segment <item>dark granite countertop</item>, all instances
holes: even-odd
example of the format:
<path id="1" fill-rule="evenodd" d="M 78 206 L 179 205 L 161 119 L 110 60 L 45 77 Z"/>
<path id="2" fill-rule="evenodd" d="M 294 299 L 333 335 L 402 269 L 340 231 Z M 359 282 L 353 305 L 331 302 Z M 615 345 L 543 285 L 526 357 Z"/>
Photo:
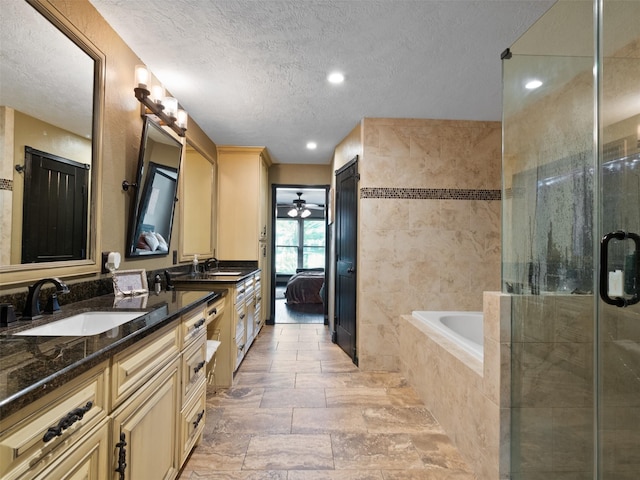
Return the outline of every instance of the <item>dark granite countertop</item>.
<path id="1" fill-rule="evenodd" d="M 237 283 L 258 272 L 260 269 L 252 268 L 238 268 L 228 267 L 228 268 L 206 272 L 190 273 L 172 277 L 173 282 L 182 288 L 185 286 L 197 284 L 205 284 L 209 285 Z M 239 273 L 236 275 L 229 274 L 237 272 Z"/>
<path id="2" fill-rule="evenodd" d="M 116 298 L 110 294 L 66 305 L 58 312 L 29 321 L 18 321 L 0 329 L 0 417 L 5 417 L 51 391 L 129 346 L 177 319 L 183 314 L 205 302 L 216 300 L 228 292 L 224 289 L 216 290 L 212 287 L 211 291 L 172 290 L 140 296 Z M 88 336 L 22 336 L 14 335 L 20 331 L 88 311 L 125 311 L 140 312 L 141 316 L 109 331 L 100 334 Z"/>

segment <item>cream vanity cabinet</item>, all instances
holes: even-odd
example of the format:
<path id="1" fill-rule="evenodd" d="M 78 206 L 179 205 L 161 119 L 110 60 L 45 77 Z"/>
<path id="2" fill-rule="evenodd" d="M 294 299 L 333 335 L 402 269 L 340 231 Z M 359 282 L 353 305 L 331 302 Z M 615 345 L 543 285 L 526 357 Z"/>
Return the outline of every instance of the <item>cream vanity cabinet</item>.
<path id="1" fill-rule="evenodd" d="M 218 146 L 218 199 L 217 258 L 223 260 L 255 260 L 265 279 L 270 277 L 270 269 L 268 240 L 269 210 L 269 189 L 268 170 L 272 163 L 265 147 L 252 147 Z M 260 298 L 268 298 L 267 282 L 261 282 Z M 266 315 L 263 308 L 261 315 Z"/>
<path id="2" fill-rule="evenodd" d="M 205 423 L 207 322 L 213 319 L 203 304 L 183 314 L 179 320 L 174 320 L 41 398 L 0 420 L 0 476 L 1 480 L 62 479 L 105 480 L 174 480 L 191 450 L 201 438 Z M 219 307 L 224 304 L 214 300 L 213 304 Z"/>
<path id="3" fill-rule="evenodd" d="M 177 454 L 177 417 L 180 407 L 180 324 L 172 324 L 114 356 L 112 363 L 112 400 L 114 407 L 112 414 L 112 455 L 110 473 L 113 480 L 131 479 L 150 480 L 174 479 L 179 469 Z"/>
<path id="4" fill-rule="evenodd" d="M 223 297 L 214 299 L 208 303 L 205 311 L 206 327 L 206 360 L 207 364 L 206 368 L 208 383 L 212 384 L 216 387 L 229 387 L 232 383 L 232 371 L 229 367 L 229 362 L 231 345 L 229 340 L 231 337 L 231 331 L 229 309 L 227 309 L 227 300 L 225 295 Z"/>
<path id="5" fill-rule="evenodd" d="M 259 318 L 260 310 L 256 311 L 256 300 L 258 293 L 256 290 L 256 276 L 260 277 L 260 273 L 258 272 L 229 287 L 230 297 L 230 303 L 233 303 L 231 322 L 233 335 L 232 346 L 232 356 L 231 363 L 233 366 L 233 373 L 237 370 L 253 342 L 258 334 L 263 322 Z"/>
<path id="6" fill-rule="evenodd" d="M 206 399 L 207 357 L 207 324 L 210 320 L 210 315 L 205 307 L 200 307 L 183 318 L 182 322 L 183 338 L 181 388 L 181 392 L 178 453 L 179 465 L 183 464 L 192 448 L 200 441 L 205 423 Z"/>
<path id="7" fill-rule="evenodd" d="M 236 282 L 216 282 L 216 288 L 226 290 L 225 303 L 221 303 L 217 309 L 213 319 L 208 323 L 207 334 L 209 338 L 219 339 L 220 343 L 215 362 L 215 384 L 219 387 L 230 387 L 233 383 L 233 375 L 239 366 L 258 333 L 264 322 L 261 318 L 261 309 L 260 304 L 261 272 L 258 270 Z M 189 288 L 209 288 L 198 285 Z M 213 368 L 213 364 L 208 369 Z"/>
<path id="8" fill-rule="evenodd" d="M 109 443 L 108 392 L 109 362 L 105 361 L 17 412 L 0 420 L 0 476 L 3 480 L 28 479 L 107 479 L 110 464 Z"/>
<path id="9" fill-rule="evenodd" d="M 206 335 L 204 307 L 199 307 L 183 315 L 181 322 L 171 324 L 148 338 L 133 345 L 113 358 L 112 401 L 116 407 L 112 414 L 113 480 L 165 480 L 174 479 L 192 447 L 196 444 L 204 429 L 205 401 L 205 343 Z"/>

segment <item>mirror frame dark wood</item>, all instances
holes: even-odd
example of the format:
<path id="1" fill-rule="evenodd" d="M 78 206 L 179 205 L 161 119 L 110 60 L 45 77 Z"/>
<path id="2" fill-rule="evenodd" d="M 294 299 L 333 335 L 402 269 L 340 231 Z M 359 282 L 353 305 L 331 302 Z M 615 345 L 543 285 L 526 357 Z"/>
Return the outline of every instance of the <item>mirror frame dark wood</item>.
<path id="1" fill-rule="evenodd" d="M 148 253 L 139 253 L 136 247 L 143 220 L 143 216 L 150 198 L 152 178 L 146 177 L 153 172 L 160 172 L 159 166 L 168 168 L 176 171 L 175 188 L 173 194 L 174 200 L 171 206 L 168 222 L 169 230 L 163 237 L 169 247 L 171 243 L 173 224 L 175 216 L 175 206 L 177 199 L 180 171 L 184 149 L 184 143 L 159 125 L 149 116 L 145 116 L 141 141 L 134 194 L 135 198 L 132 203 L 125 254 L 126 258 L 134 258 L 141 259 L 150 257 L 165 256 L 169 254 L 169 250 L 155 250 Z M 150 135 L 154 132 L 160 134 L 170 143 L 174 143 L 180 149 L 177 161 L 177 169 L 172 165 L 159 164 L 147 155 Z"/>

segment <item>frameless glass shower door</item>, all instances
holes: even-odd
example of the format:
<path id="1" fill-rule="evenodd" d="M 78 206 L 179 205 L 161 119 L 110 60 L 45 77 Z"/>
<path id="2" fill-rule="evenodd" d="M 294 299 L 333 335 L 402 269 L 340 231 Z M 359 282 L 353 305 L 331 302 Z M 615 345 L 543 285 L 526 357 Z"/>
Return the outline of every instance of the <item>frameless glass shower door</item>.
<path id="1" fill-rule="evenodd" d="M 560 0 L 503 55 L 503 292 L 512 294 L 511 417 L 511 478 L 519 480 L 635 479 L 640 468 L 640 304 L 635 302 L 638 290 L 640 236 L 640 20 L 640 2 L 633 0 Z"/>
<path id="2" fill-rule="evenodd" d="M 640 471 L 640 1 L 605 0 L 597 5 L 600 16 L 598 24 L 600 53 L 598 75 L 599 90 L 598 105 L 598 168 L 600 176 L 599 205 L 601 209 L 599 217 L 600 234 L 599 297 L 597 312 L 597 381 L 596 400 L 598 407 L 598 478 L 608 480 L 636 480 Z"/>

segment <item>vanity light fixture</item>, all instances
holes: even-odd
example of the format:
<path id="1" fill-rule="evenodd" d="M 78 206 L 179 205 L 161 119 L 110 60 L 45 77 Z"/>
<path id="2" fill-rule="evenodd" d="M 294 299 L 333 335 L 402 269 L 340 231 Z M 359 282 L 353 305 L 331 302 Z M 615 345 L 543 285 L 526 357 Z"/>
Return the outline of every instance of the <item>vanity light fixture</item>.
<path id="1" fill-rule="evenodd" d="M 170 127 L 173 130 L 181 137 L 185 137 L 186 133 L 187 119 L 187 112 L 178 108 L 178 101 L 173 97 L 164 96 L 164 88 L 160 86 L 153 86 L 153 96 L 148 88 L 149 77 L 149 73 L 145 66 L 139 64 L 135 69 L 135 85 L 134 92 L 135 96 L 146 108 L 146 114 L 150 113 L 158 117 L 163 125 Z"/>

